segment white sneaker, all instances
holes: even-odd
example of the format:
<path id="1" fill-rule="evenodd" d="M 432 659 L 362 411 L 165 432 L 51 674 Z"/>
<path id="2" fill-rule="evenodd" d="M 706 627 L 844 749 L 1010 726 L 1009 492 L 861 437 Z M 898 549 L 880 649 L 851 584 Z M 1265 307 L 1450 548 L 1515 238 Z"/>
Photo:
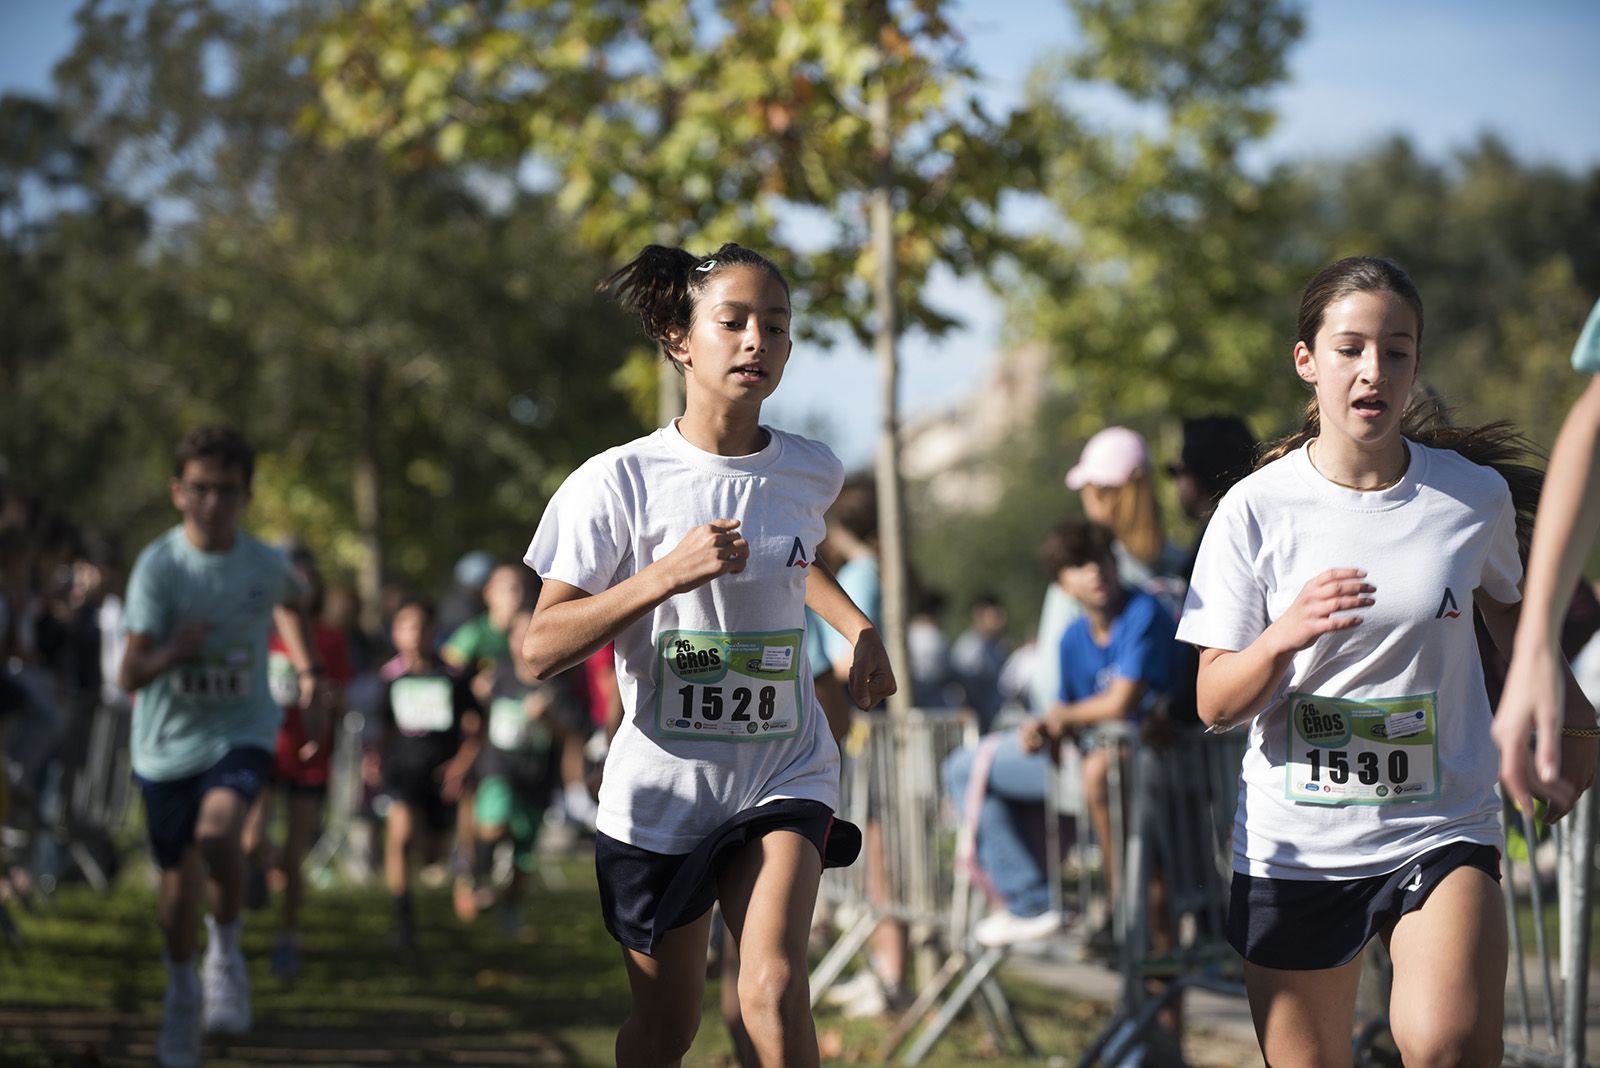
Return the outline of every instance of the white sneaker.
<path id="1" fill-rule="evenodd" d="M 850 980 L 830 986 L 821 999 L 824 1003 L 835 1006 L 848 1006 L 865 999 L 869 1000 L 875 998 L 882 1000 L 883 996 L 882 985 L 870 968 L 863 968 Z"/>
<path id="2" fill-rule="evenodd" d="M 1058 931 L 1063 925 L 1063 918 L 1060 912 L 1051 910 L 1029 917 L 1016 916 L 1008 911 L 1002 910 L 990 914 L 977 921 L 972 930 L 972 937 L 979 945 L 995 947 L 1042 939 Z"/>
<path id="3" fill-rule="evenodd" d="M 244 1034 L 250 1030 L 252 1019 L 248 973 L 242 953 L 208 953 L 202 971 L 204 994 L 203 1029 L 208 1034 Z"/>
<path id="4" fill-rule="evenodd" d="M 590 795 L 586 785 L 582 783 L 570 783 L 563 790 L 563 802 L 568 819 L 591 831 L 595 829 L 598 813 L 597 803 Z"/>
<path id="5" fill-rule="evenodd" d="M 201 1009 L 200 986 L 196 979 L 186 991 L 169 979 L 163 999 L 163 1018 L 156 1045 L 156 1059 L 161 1068 L 196 1068 L 200 1064 L 201 1042 Z"/>

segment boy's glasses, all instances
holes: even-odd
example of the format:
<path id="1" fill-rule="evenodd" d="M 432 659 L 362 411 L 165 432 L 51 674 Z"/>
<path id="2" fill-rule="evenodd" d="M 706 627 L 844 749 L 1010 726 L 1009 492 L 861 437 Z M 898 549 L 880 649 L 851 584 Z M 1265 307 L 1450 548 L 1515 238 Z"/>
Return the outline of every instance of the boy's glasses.
<path id="1" fill-rule="evenodd" d="M 187 496 L 197 499 L 213 497 L 220 501 L 227 502 L 239 499 L 244 494 L 244 487 L 238 484 L 226 483 L 222 484 L 200 483 L 184 481 L 179 484 Z"/>

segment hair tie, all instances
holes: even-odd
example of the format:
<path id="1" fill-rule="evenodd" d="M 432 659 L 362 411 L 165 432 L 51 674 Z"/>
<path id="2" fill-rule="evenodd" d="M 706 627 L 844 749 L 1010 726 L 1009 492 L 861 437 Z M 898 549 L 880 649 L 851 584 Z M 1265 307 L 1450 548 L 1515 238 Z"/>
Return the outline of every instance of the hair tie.
<path id="1" fill-rule="evenodd" d="M 708 273 L 716 267 L 717 263 L 715 259 L 706 261 L 693 269 L 697 272 L 702 273 Z"/>

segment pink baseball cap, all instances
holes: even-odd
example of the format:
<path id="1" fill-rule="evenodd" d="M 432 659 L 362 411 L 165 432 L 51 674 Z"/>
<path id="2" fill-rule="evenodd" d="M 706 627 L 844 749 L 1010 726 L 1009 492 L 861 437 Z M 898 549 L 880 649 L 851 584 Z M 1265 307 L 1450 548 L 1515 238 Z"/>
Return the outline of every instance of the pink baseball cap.
<path id="1" fill-rule="evenodd" d="M 1111 487 L 1121 486 L 1130 481 L 1137 472 L 1148 466 L 1148 452 L 1143 438 L 1133 430 L 1117 425 L 1102 430 L 1091 437 L 1085 445 L 1078 462 L 1065 476 L 1066 485 L 1073 490 L 1079 490 L 1089 484 Z"/>

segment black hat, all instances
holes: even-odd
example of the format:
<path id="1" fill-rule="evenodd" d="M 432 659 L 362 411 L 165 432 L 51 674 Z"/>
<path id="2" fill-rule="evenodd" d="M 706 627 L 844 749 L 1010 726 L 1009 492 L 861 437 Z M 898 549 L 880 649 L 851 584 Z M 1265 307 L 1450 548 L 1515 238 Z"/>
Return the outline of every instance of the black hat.
<path id="1" fill-rule="evenodd" d="M 1181 464 L 1173 473 L 1187 472 L 1192 475 L 1211 496 L 1220 497 L 1225 491 L 1251 471 L 1255 464 L 1258 444 L 1245 422 L 1237 416 L 1216 414 L 1183 420 L 1183 443 L 1181 453 Z"/>

